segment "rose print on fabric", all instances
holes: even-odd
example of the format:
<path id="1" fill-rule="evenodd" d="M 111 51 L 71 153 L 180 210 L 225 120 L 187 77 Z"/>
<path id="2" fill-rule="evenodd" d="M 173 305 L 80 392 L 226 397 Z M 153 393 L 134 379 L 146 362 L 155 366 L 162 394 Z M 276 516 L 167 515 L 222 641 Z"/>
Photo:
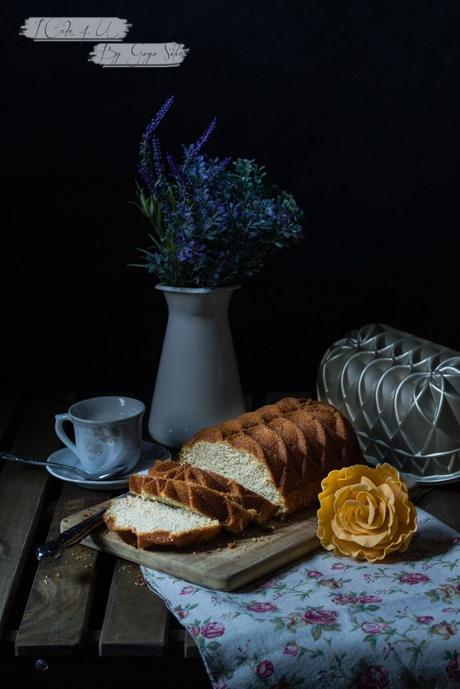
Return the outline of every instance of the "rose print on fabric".
<path id="1" fill-rule="evenodd" d="M 363 631 L 367 634 L 379 634 L 389 629 L 390 627 L 387 623 L 378 622 L 371 621 L 362 623 L 361 627 Z"/>
<path id="2" fill-rule="evenodd" d="M 405 573 L 400 576 L 400 581 L 405 584 L 412 585 L 423 583 L 430 581 L 430 577 L 422 573 Z"/>
<path id="3" fill-rule="evenodd" d="M 264 660 L 258 664 L 256 669 L 257 675 L 263 679 L 270 677 L 274 673 L 274 668 L 273 663 L 268 660 Z"/>
<path id="4" fill-rule="evenodd" d="M 460 578 L 454 577 L 456 578 L 450 577 L 438 587 L 426 591 L 426 595 L 434 602 L 442 601 L 447 602 L 456 601 L 460 603 Z"/>
<path id="5" fill-rule="evenodd" d="M 309 610 L 304 613 L 303 617 L 306 622 L 310 624 L 314 624 L 327 625 L 333 623 L 337 618 L 337 612 L 333 611 L 319 609 L 315 610 Z"/>
<path id="6" fill-rule="evenodd" d="M 278 606 L 270 602 L 255 602 L 247 606 L 247 609 L 254 612 L 262 613 L 273 612 L 278 610 Z"/>
<path id="7" fill-rule="evenodd" d="M 179 619 L 184 620 L 187 618 L 192 610 L 197 607 L 197 604 L 194 604 L 190 603 L 184 606 L 182 605 L 176 605 L 178 606 L 174 607 L 174 612 Z"/>
<path id="8" fill-rule="evenodd" d="M 383 599 L 377 596 L 373 595 L 362 595 L 364 596 L 359 596 L 358 601 L 363 604 L 373 604 L 382 602 Z"/>
<path id="9" fill-rule="evenodd" d="M 332 578 L 328 578 L 330 579 L 321 579 L 319 582 L 320 585 L 328 588 L 337 589 L 342 588 L 342 584 L 339 580 Z"/>
<path id="10" fill-rule="evenodd" d="M 340 605 L 344 605 L 355 604 L 359 602 L 358 598 L 352 594 L 340 594 L 333 596 L 332 600 L 335 604 Z"/>
<path id="11" fill-rule="evenodd" d="M 350 560 L 346 563 L 329 552 L 317 552 L 261 581 L 232 592 L 214 591 L 147 568 L 142 568 L 143 575 L 150 587 L 161 596 L 175 616 L 191 635 L 204 659 L 214 689 L 333 689 L 405 689 L 409 686 L 430 686 L 440 679 L 460 682 L 460 541 L 454 542 L 460 536 L 443 524 L 418 510 L 419 531 L 407 552 L 390 562 L 367 563 Z"/>
<path id="12" fill-rule="evenodd" d="M 210 622 L 202 627 L 201 632 L 206 638 L 210 639 L 222 636 L 225 631 L 225 627 L 218 622 Z"/>
<path id="13" fill-rule="evenodd" d="M 299 652 L 299 648 L 297 644 L 293 641 L 290 641 L 292 642 L 288 642 L 284 647 L 283 652 L 286 656 L 287 655 L 295 657 Z"/>
<path id="14" fill-rule="evenodd" d="M 438 634 L 442 639 L 447 640 L 452 636 L 456 635 L 457 629 L 455 624 L 446 622 L 445 620 L 441 622 L 434 625 L 430 629 L 431 634 Z"/>

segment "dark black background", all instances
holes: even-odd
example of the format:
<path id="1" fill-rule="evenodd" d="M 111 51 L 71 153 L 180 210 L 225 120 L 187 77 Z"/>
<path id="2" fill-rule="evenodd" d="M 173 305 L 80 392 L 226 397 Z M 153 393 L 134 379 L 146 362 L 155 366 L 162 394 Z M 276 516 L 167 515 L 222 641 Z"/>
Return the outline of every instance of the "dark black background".
<path id="1" fill-rule="evenodd" d="M 272 181 L 292 192 L 305 211 L 304 240 L 295 248 L 273 257 L 261 274 L 233 296 L 230 317 L 245 390 L 286 390 L 311 388 L 323 350 L 348 330 L 370 322 L 385 322 L 460 350 L 458 319 L 458 246 L 460 6 L 456 0 L 382 2 L 309 0 L 187 0 L 36 2 L 17 1 L 3 7 L 4 88 L 2 185 L 4 189 L 2 271 L 2 378 L 6 388 L 91 391 L 122 390 L 148 394 L 153 386 L 166 320 L 166 307 L 151 275 L 126 265 L 137 260 L 136 246 L 147 246 L 147 225 L 132 205 L 139 136 L 151 115 L 171 93 L 176 103 L 159 131 L 164 148 L 174 151 L 197 136 L 215 114 L 219 126 L 207 150 L 211 154 L 253 157 L 267 166 Z M 103 69 L 86 61 L 92 44 L 35 43 L 17 34 L 26 17 L 35 16 L 121 16 L 134 24 L 127 41 L 185 43 L 191 52 L 178 69 Z"/>

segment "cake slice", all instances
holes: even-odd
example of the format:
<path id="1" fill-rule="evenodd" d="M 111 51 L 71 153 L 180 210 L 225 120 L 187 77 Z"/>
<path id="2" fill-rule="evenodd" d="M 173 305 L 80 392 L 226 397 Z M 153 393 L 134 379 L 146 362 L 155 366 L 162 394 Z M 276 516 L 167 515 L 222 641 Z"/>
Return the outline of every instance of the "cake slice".
<path id="1" fill-rule="evenodd" d="M 322 480 L 331 470 L 363 462 L 356 435 L 349 421 L 332 405 L 305 399 L 286 398 L 276 403 L 202 430 L 197 433 L 185 443 L 180 452 L 180 461 L 207 471 L 211 471 L 233 480 L 277 505 L 281 514 L 291 513 L 316 501 Z"/>
<path id="2" fill-rule="evenodd" d="M 108 529 L 116 533 L 126 542 L 139 548 L 147 548 L 157 545 L 171 545 L 182 547 L 209 540 L 215 537 L 221 530 L 221 525 L 219 521 L 196 513 L 151 500 L 145 500 L 139 496 L 128 495 L 122 498 L 112 500 L 103 517 Z"/>
<path id="3" fill-rule="evenodd" d="M 152 476 L 131 476 L 129 488 L 131 493 L 140 495 L 143 499 L 158 501 L 177 508 L 184 508 L 189 511 L 212 519 L 216 519 L 222 524 L 224 528 L 234 533 L 240 533 L 255 516 L 255 510 L 248 510 L 222 493 L 192 482 L 167 478 L 160 474 Z"/>
<path id="4" fill-rule="evenodd" d="M 170 460 L 166 460 L 155 464 L 148 472 L 150 476 L 162 476 L 169 479 L 175 479 L 197 484 L 221 493 L 248 510 L 255 512 L 254 518 L 260 525 L 265 525 L 269 519 L 275 515 L 278 510 L 277 506 L 256 493 L 233 480 L 209 470 L 203 470 L 191 465 Z"/>

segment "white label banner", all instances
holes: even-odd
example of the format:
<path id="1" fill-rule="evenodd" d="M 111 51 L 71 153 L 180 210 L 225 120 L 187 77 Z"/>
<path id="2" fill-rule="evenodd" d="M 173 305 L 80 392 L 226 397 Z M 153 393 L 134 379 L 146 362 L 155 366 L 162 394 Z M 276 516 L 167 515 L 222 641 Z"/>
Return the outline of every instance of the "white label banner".
<path id="1" fill-rule="evenodd" d="M 112 42 L 121 41 L 125 38 L 132 26 L 126 19 L 115 17 L 31 17 L 26 19 L 24 24 L 20 29 L 19 34 L 36 41 L 49 42 L 55 41 L 68 42 L 99 41 L 104 40 Z"/>
<path id="2" fill-rule="evenodd" d="M 189 50 L 182 44 L 174 42 L 167 42 L 165 43 L 125 43 L 121 44 L 101 43 L 95 45 L 93 50 L 90 54 L 88 60 L 103 67 L 112 68 L 178 67 L 183 61 Z"/>

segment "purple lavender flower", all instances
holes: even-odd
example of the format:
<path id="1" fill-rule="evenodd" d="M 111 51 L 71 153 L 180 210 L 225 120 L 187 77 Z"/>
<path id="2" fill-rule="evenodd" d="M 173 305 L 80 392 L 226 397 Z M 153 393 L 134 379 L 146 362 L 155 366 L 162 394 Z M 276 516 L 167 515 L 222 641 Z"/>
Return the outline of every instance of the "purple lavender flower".
<path id="1" fill-rule="evenodd" d="M 145 130 L 142 136 L 140 146 L 139 153 L 141 158 L 147 154 L 149 141 L 153 133 L 157 128 L 169 110 L 174 100 L 174 96 L 170 96 L 161 107 L 155 115 L 150 121 Z"/>
<path id="2" fill-rule="evenodd" d="M 216 165 L 213 171 L 212 176 L 213 179 L 219 176 L 226 168 L 231 161 L 231 157 L 227 157 L 224 159 Z"/>
<path id="3" fill-rule="evenodd" d="M 155 116 L 151 119 L 142 136 L 139 149 L 140 161 L 138 169 L 140 175 L 146 184 L 150 192 L 152 193 L 155 185 L 155 175 L 152 166 L 152 158 L 149 146 L 149 142 L 154 132 L 169 110 L 174 100 L 174 96 L 170 96 L 165 102 Z"/>
<path id="4" fill-rule="evenodd" d="M 152 169 L 151 163 L 144 159 L 139 163 L 138 170 L 139 173 L 146 185 L 149 191 L 152 193 L 154 189 L 155 181 L 155 176 Z"/>
<path id="5" fill-rule="evenodd" d="M 159 139 L 154 132 L 174 102 L 171 96 L 149 123 L 141 139 L 139 172 L 145 185 L 145 190 L 138 186 L 139 208 L 152 224 L 152 244 L 148 250 L 141 249 L 145 268 L 156 275 L 164 284 L 187 287 L 212 287 L 235 284 L 260 271 L 267 256 L 274 250 L 279 250 L 300 239 L 302 235 L 300 223 L 302 213 L 292 195 L 265 184 L 265 169 L 251 160 L 236 159 L 229 170 L 230 158 L 212 158 L 200 153 L 216 128 L 216 118 L 212 119 L 204 131 L 194 144 L 182 146 L 183 157 L 180 163 L 170 152 L 164 152 L 165 166 Z M 325 580 L 321 585 L 331 585 L 332 580 Z"/>
<path id="6" fill-rule="evenodd" d="M 182 263 L 193 263 L 196 258 L 204 257 L 205 246 L 192 239 L 188 239 L 182 234 L 177 237 L 176 245 L 178 248 L 176 255 L 177 260 Z"/>
<path id="7" fill-rule="evenodd" d="M 214 131 L 216 126 L 217 120 L 215 116 L 209 124 L 203 133 L 198 139 L 193 146 L 192 151 L 193 149 L 193 155 L 196 156 L 204 146 Z"/>
<path id="8" fill-rule="evenodd" d="M 164 171 L 160 143 L 157 137 L 153 137 L 152 142 L 153 157 L 157 178 L 160 182 L 164 180 Z"/>
<path id="9" fill-rule="evenodd" d="M 175 179 L 182 185 L 184 185 L 186 180 L 183 172 L 173 155 L 169 153 L 166 153 L 166 158 L 170 171 Z"/>

